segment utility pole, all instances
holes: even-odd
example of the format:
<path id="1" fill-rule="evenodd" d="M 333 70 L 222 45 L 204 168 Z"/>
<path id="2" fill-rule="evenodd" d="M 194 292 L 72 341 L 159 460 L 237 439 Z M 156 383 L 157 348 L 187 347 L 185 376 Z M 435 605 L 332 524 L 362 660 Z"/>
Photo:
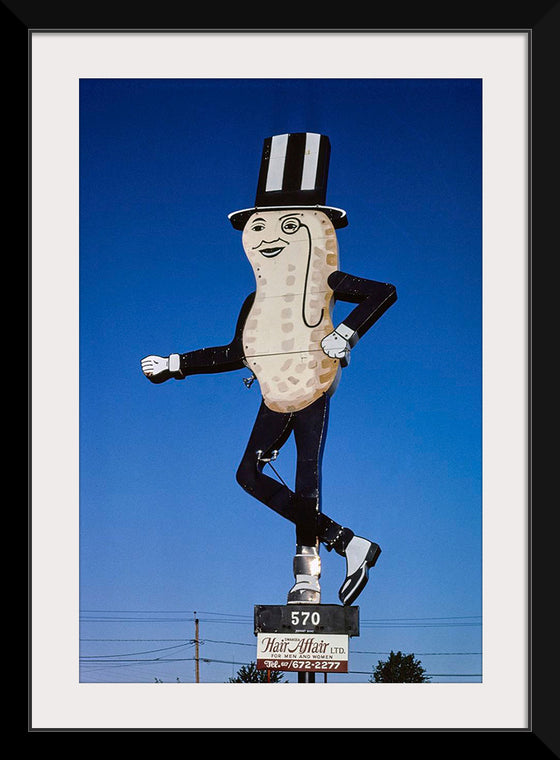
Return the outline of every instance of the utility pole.
<path id="1" fill-rule="evenodd" d="M 195 616 L 195 682 L 199 684 L 199 620 Z M 196 615 L 196 611 L 194 614 Z"/>

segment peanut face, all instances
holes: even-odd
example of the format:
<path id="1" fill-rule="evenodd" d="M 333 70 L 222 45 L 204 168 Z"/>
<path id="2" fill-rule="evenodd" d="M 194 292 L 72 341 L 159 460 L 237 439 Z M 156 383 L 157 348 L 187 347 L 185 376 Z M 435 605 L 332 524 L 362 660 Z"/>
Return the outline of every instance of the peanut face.
<path id="1" fill-rule="evenodd" d="M 338 360 L 327 357 L 320 347 L 321 340 L 334 329 L 331 317 L 333 293 L 327 282 L 329 275 L 338 269 L 338 247 L 335 230 L 327 215 L 315 209 L 258 211 L 246 223 L 243 233 L 243 247 L 254 272 L 256 283 L 255 300 L 243 332 L 243 344 L 247 365 L 257 377 L 265 403 L 272 411 L 293 412 L 308 406 L 323 394 L 334 392 L 340 369 Z"/>

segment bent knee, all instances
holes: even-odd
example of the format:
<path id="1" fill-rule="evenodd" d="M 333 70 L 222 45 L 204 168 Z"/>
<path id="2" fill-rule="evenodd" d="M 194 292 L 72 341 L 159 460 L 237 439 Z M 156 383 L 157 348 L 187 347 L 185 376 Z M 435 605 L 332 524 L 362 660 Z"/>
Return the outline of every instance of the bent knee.
<path id="1" fill-rule="evenodd" d="M 244 459 L 239 466 L 236 473 L 236 478 L 237 482 L 245 491 L 253 491 L 259 475 L 257 468 L 256 462 L 251 462 Z"/>

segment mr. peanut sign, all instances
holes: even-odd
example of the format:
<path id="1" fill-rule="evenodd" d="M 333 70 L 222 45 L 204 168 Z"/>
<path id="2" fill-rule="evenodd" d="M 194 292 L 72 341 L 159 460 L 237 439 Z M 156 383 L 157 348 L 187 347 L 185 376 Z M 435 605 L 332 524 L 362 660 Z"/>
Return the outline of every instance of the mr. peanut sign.
<path id="1" fill-rule="evenodd" d="M 294 133 L 265 138 L 254 206 L 229 214 L 233 227 L 242 232 L 242 244 L 255 276 L 256 289 L 243 302 L 232 341 L 226 345 L 171 354 L 166 357 L 151 355 L 142 360 L 142 371 L 155 384 L 172 379 L 182 380 L 191 375 L 249 369 L 260 387 L 262 402 L 236 477 L 245 491 L 295 525 L 296 550 L 293 562 L 295 581 L 287 596 L 288 604 L 318 604 L 320 600 L 320 544 L 346 560 L 345 576 L 338 595 L 343 605 L 351 605 L 366 585 L 370 568 L 375 564 L 381 551 L 377 543 L 356 535 L 323 511 L 321 492 L 321 466 L 327 430 L 330 401 L 354 346 L 397 299 L 395 286 L 351 275 L 340 269 L 336 230 L 348 224 L 345 210 L 325 205 L 331 141 L 326 136 L 313 133 Z M 297 455 L 295 482 L 293 488 L 264 473 L 266 464 L 272 462 L 293 432 Z M 337 300 L 355 305 L 335 328 L 332 317 Z"/>

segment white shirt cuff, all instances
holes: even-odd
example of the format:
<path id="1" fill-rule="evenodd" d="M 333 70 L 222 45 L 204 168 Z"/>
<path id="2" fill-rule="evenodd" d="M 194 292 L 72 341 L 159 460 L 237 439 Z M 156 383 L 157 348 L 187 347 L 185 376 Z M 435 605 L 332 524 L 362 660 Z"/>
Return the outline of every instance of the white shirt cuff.
<path id="1" fill-rule="evenodd" d="M 172 354 L 168 356 L 169 364 L 169 371 L 173 373 L 180 372 L 180 354 Z"/>
<path id="2" fill-rule="evenodd" d="M 336 327 L 336 332 L 346 340 L 349 342 L 354 343 L 357 341 L 357 336 L 354 331 L 343 323 Z"/>

